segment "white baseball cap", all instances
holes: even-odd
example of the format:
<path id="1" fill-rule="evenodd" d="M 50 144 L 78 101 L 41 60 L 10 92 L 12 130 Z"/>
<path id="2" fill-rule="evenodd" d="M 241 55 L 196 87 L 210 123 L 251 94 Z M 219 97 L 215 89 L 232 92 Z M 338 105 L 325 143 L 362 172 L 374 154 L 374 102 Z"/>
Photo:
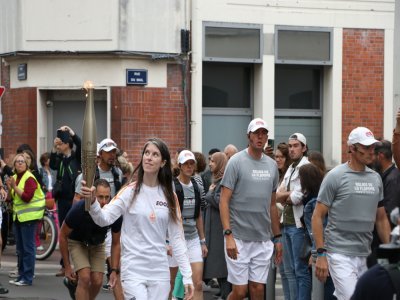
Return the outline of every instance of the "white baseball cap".
<path id="1" fill-rule="evenodd" d="M 182 150 L 179 154 L 178 158 L 178 162 L 179 164 L 183 164 L 187 161 L 190 160 L 194 160 L 196 162 L 195 156 L 194 155 L 191 151 L 187 150 Z"/>
<path id="2" fill-rule="evenodd" d="M 353 145 L 358 143 L 365 146 L 369 146 L 375 143 L 378 143 L 379 141 L 375 139 L 373 134 L 368 128 L 364 127 L 358 127 L 354 129 L 353 129 L 349 135 L 347 143 L 349 145 Z"/>
<path id="3" fill-rule="evenodd" d="M 254 132 L 261 128 L 263 128 L 269 131 L 267 123 L 262 119 L 260 118 L 255 118 L 250 122 L 248 126 L 247 133 Z"/>
<path id="4" fill-rule="evenodd" d="M 306 137 L 301 133 L 293 133 L 289 138 L 289 140 L 297 140 L 299 141 L 305 145 L 307 145 L 306 141 Z"/>
<path id="5" fill-rule="evenodd" d="M 119 149 L 117 147 L 117 145 L 112 139 L 106 138 L 101 141 L 97 148 L 98 150 L 98 154 L 99 156 L 101 151 L 109 152 L 115 149 Z"/>

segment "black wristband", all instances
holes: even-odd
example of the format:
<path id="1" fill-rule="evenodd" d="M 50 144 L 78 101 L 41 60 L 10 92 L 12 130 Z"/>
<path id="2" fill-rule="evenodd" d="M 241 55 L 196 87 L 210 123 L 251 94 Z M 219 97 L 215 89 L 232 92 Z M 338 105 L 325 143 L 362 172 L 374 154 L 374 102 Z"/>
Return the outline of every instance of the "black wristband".
<path id="1" fill-rule="evenodd" d="M 282 237 L 282 234 L 278 234 L 274 236 L 273 239 L 276 239 Z"/>
<path id="2" fill-rule="evenodd" d="M 110 271 L 110 275 L 114 270 L 118 276 L 120 273 L 120 269 L 118 268 L 111 268 Z"/>

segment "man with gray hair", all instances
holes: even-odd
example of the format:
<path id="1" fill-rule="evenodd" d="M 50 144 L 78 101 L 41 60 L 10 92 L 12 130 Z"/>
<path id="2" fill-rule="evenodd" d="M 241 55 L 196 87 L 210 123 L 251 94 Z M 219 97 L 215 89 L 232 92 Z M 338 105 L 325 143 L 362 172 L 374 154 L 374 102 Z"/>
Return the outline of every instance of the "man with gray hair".
<path id="1" fill-rule="evenodd" d="M 371 250 L 372 232 L 375 223 L 378 234 L 383 243 L 389 243 L 390 228 L 383 204 L 383 185 L 380 175 L 366 166 L 372 163 L 375 146 L 378 142 L 371 131 L 364 127 L 358 127 L 351 131 L 347 142 L 350 155 L 349 161 L 336 167 L 327 174 L 322 182 L 312 220 L 313 234 L 317 250 L 316 275 L 319 280 L 324 282 L 328 275 L 328 268 L 336 289 L 334 295 L 340 300 L 350 299 L 354 291 L 358 279 L 367 270 L 366 259 Z M 323 219 L 329 214 L 328 223 L 324 233 L 323 226 Z"/>
<path id="2" fill-rule="evenodd" d="M 232 144 L 228 144 L 224 149 L 224 152 L 228 159 L 229 160 L 232 156 L 238 152 L 238 151 L 237 147 Z"/>

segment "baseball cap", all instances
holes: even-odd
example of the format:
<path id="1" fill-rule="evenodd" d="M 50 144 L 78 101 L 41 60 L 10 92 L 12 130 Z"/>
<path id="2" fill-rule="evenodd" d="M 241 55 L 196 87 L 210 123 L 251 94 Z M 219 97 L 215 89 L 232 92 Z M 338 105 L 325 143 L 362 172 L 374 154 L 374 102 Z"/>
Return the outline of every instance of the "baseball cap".
<path id="1" fill-rule="evenodd" d="M 375 139 L 373 134 L 368 128 L 364 127 L 358 127 L 354 129 L 353 129 L 349 135 L 348 141 L 348 145 L 353 145 L 358 143 L 365 146 L 369 146 L 375 143 L 378 143 L 379 141 Z"/>
<path id="2" fill-rule="evenodd" d="M 196 163 L 196 160 L 194 155 L 191 151 L 187 150 L 182 150 L 179 155 L 178 158 L 178 162 L 179 164 L 183 164 L 187 161 L 190 160 L 194 160 Z"/>
<path id="3" fill-rule="evenodd" d="M 301 133 L 293 133 L 289 138 L 289 140 L 297 140 L 304 144 L 305 145 L 307 145 L 305 136 Z"/>
<path id="4" fill-rule="evenodd" d="M 116 144 L 112 139 L 107 138 L 103 140 L 102 140 L 98 146 L 98 153 L 99 155 L 101 151 L 109 152 L 115 149 L 117 149 L 117 145 Z"/>
<path id="5" fill-rule="evenodd" d="M 255 118 L 250 122 L 248 126 L 247 133 L 254 132 L 259 129 L 262 128 L 267 129 L 265 130 L 269 131 L 267 124 L 263 119 L 259 118 Z"/>

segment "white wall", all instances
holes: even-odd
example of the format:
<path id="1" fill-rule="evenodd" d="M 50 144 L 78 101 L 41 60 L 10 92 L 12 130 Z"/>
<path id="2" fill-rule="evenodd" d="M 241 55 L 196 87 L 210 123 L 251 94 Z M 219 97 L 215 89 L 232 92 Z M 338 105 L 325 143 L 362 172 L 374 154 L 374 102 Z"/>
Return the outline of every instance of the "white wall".
<path id="1" fill-rule="evenodd" d="M 167 61 L 155 61 L 135 59 L 99 58 L 94 58 L 88 57 L 79 59 L 68 57 L 50 58 L 46 57 L 40 58 L 30 58 L 14 60 L 9 61 L 10 67 L 10 80 L 11 88 L 29 87 L 48 88 L 74 88 L 83 86 L 84 81 L 91 80 L 96 87 L 126 86 L 126 69 L 148 69 L 148 87 L 167 87 Z M 17 78 L 17 68 L 19 63 L 27 63 L 27 80 L 19 81 Z"/>
<path id="2" fill-rule="evenodd" d="M 385 116 L 393 114 L 391 88 L 393 84 L 390 72 L 393 61 L 392 55 L 393 41 L 389 36 L 394 29 L 394 0 L 385 1 L 359 0 L 350 1 L 316 0 L 299 1 L 287 0 L 204 0 L 192 2 L 196 4 L 192 14 L 192 24 L 200 24 L 206 21 L 241 23 L 262 24 L 264 34 L 274 34 L 276 25 L 327 27 L 334 29 L 334 35 L 333 66 L 325 68 L 324 75 L 323 139 L 322 143 L 327 164 L 331 166 L 341 163 L 341 124 L 342 115 L 341 111 L 342 53 L 342 29 L 347 28 L 381 29 L 385 30 L 385 80 L 384 107 L 385 121 L 384 128 L 385 136 L 393 124 Z M 274 55 L 264 53 L 262 65 L 255 68 L 254 115 L 262 117 L 268 120 L 273 119 L 274 95 L 274 69 Z M 194 51 L 201 51 L 191 58 L 195 67 L 196 76 L 192 78 L 192 84 L 197 87 L 201 87 L 202 74 L 200 68 L 202 56 L 201 49 L 203 34 L 201 26 L 196 26 L 196 31 L 192 35 Z M 196 149 L 201 149 L 201 114 L 197 111 L 192 117 L 192 124 L 196 124 L 195 129 L 191 133 L 192 145 L 196 143 Z M 202 104 L 201 91 L 192 90 L 192 105 L 197 108 Z"/>
<path id="3" fill-rule="evenodd" d="M 142 52 L 180 53 L 180 30 L 187 27 L 186 20 L 187 0 L 163 0 L 141 1 L 115 0 L 74 0 L 64 1 L 42 0 L 0 0 L 0 53 L 5 53 L 19 51 L 116 51 L 120 50 Z"/>

